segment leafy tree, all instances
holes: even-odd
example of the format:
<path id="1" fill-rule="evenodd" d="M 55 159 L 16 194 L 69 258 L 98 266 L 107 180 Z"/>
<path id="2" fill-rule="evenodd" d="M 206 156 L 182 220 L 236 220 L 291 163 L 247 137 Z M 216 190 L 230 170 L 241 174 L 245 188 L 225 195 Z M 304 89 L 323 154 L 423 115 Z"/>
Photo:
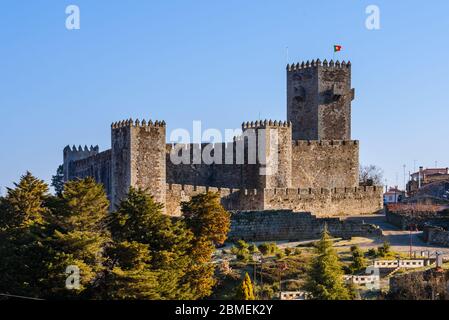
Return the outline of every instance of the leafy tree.
<path id="1" fill-rule="evenodd" d="M 258 248 L 260 252 L 264 255 L 266 255 L 275 254 L 278 250 L 276 243 L 261 243 Z"/>
<path id="2" fill-rule="evenodd" d="M 380 168 L 374 165 L 369 165 L 365 166 L 360 166 L 359 171 L 359 183 L 362 187 L 363 186 L 383 185 L 383 170 Z"/>
<path id="3" fill-rule="evenodd" d="M 285 256 L 285 252 L 280 250 L 278 252 L 277 251 L 275 255 L 276 259 L 277 259 L 279 260 L 284 258 Z"/>
<path id="4" fill-rule="evenodd" d="M 391 246 L 389 242 L 388 241 L 384 241 L 382 246 L 377 248 L 377 255 L 380 257 L 384 257 L 388 255 L 391 251 Z"/>
<path id="5" fill-rule="evenodd" d="M 143 190 L 131 188 L 126 199 L 122 200 L 116 212 L 112 213 L 111 228 L 114 244 L 108 251 L 109 259 L 108 270 L 103 282 L 104 286 L 103 294 L 108 298 L 117 299 L 129 298 L 142 299 L 188 299 L 192 298 L 191 290 L 184 281 L 184 277 L 192 258 L 188 253 L 191 247 L 192 235 L 182 222 L 172 222 L 171 218 L 162 213 L 163 205 L 159 204 Z"/>
<path id="6" fill-rule="evenodd" d="M 231 249 L 231 253 L 235 254 L 238 260 L 244 262 L 248 262 L 250 258 L 250 245 L 243 240 L 238 240 L 235 245 Z"/>
<path id="7" fill-rule="evenodd" d="M 260 252 L 259 251 L 258 247 L 254 244 L 251 244 L 248 249 L 250 250 L 248 251 L 252 254 Z"/>
<path id="8" fill-rule="evenodd" d="M 348 290 L 343 281 L 343 274 L 342 267 L 337 254 L 332 245 L 332 241 L 326 227 L 324 228 L 321 239 L 317 244 L 315 250 L 315 257 L 312 259 L 308 269 L 306 277 L 305 290 L 309 291 L 314 299 L 321 300 L 347 300 L 351 298 Z"/>
<path id="9" fill-rule="evenodd" d="M 400 275 L 396 275 L 391 278 L 390 289 L 386 297 L 389 300 L 449 300 L 449 293 L 447 287 L 447 279 L 448 275 L 447 272 L 443 272 L 433 269 L 425 271 L 412 272 Z"/>
<path id="10" fill-rule="evenodd" d="M 52 250 L 52 260 L 48 267 L 49 272 L 48 285 L 50 297 L 66 297 L 70 298 L 89 297 L 95 290 L 104 269 L 105 258 L 104 249 L 111 240 L 107 225 L 109 202 L 106 196 L 103 186 L 97 183 L 91 178 L 87 178 L 79 180 L 67 182 L 61 195 L 50 204 L 52 211 L 51 225 L 53 230 L 48 242 Z M 65 272 L 68 266 L 77 266 L 80 271 L 80 287 L 70 291 L 65 287 L 66 276 Z"/>
<path id="11" fill-rule="evenodd" d="M 246 273 L 244 279 L 241 284 L 237 287 L 236 293 L 236 297 L 234 297 L 238 300 L 255 300 L 255 297 L 252 283 L 248 273 Z"/>
<path id="12" fill-rule="evenodd" d="M 374 248 L 369 248 L 367 252 L 368 256 L 372 257 L 376 257 L 378 254 L 376 249 Z"/>
<path id="13" fill-rule="evenodd" d="M 48 187 L 44 182 L 35 177 L 28 171 L 13 188 L 8 188 L 6 197 L 1 199 L 0 206 L 0 292 L 31 297 L 38 297 L 42 295 L 41 284 L 46 277 L 45 261 L 49 255 L 44 243 L 46 228 L 45 218 L 48 214 L 45 203 L 49 196 Z"/>
<path id="14" fill-rule="evenodd" d="M 184 279 L 185 283 L 191 288 L 194 299 L 204 298 L 212 294 L 212 289 L 216 282 L 214 275 L 214 266 L 211 259 L 216 245 L 220 245 L 224 243 L 230 228 L 230 215 L 223 207 L 220 202 L 220 197 L 218 193 L 213 193 L 209 192 L 195 196 L 188 202 L 182 202 L 182 211 L 187 226 L 192 232 L 194 236 L 189 254 L 192 259 L 189 269 Z"/>
<path id="15" fill-rule="evenodd" d="M 356 273 L 366 269 L 367 264 L 364 255 L 363 251 L 357 246 L 353 246 L 352 248 L 351 246 L 352 262 L 350 266 L 350 269 L 352 273 Z"/>
<path id="16" fill-rule="evenodd" d="M 64 186 L 64 172 L 63 165 L 59 165 L 61 166 L 58 166 L 56 174 L 52 176 L 52 180 L 51 185 L 54 189 L 56 194 L 58 195 L 62 194 Z"/>
<path id="17" fill-rule="evenodd" d="M 224 243 L 227 238 L 227 235 L 230 229 L 230 215 L 223 207 L 220 202 L 220 195 L 217 193 L 207 192 L 207 193 L 194 196 L 190 201 L 182 203 L 182 212 L 188 227 L 192 230 L 195 236 L 201 236 L 212 241 L 214 245 L 220 245 Z"/>

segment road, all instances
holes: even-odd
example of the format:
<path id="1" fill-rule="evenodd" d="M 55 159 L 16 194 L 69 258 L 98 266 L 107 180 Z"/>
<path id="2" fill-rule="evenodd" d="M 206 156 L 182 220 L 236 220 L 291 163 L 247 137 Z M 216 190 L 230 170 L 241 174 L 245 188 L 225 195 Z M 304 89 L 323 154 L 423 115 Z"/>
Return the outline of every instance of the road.
<path id="1" fill-rule="evenodd" d="M 386 220 L 385 215 L 375 215 L 371 216 L 364 216 L 348 217 L 347 220 L 357 220 L 376 225 L 380 227 L 383 231 L 383 239 L 374 239 L 374 242 L 360 244 L 360 247 L 367 247 L 365 248 L 380 246 L 385 240 L 390 243 L 393 251 L 409 253 L 410 249 L 410 232 L 402 230 L 390 224 Z M 427 250 L 431 252 L 439 251 L 443 252 L 444 256 L 449 257 L 449 248 L 435 246 L 425 243 L 421 238 L 422 232 L 412 232 L 411 237 L 412 251 L 425 251 Z"/>

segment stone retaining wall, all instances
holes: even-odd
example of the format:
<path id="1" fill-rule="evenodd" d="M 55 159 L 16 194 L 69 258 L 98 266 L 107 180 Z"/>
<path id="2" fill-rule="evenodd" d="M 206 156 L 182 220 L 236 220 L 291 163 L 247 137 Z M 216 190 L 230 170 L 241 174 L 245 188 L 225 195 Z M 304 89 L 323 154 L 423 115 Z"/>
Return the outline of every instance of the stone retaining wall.
<path id="1" fill-rule="evenodd" d="M 241 240 L 250 241 L 295 241 L 319 239 L 326 223 L 331 236 L 348 239 L 352 237 L 359 236 L 363 237 L 368 236 L 382 236 L 382 231 L 378 227 L 357 221 L 342 220 L 338 218 L 318 218 L 310 213 L 299 213 L 285 210 L 283 211 L 245 211 L 232 213 L 231 222 L 231 230 L 228 236 L 229 241 Z"/>
<path id="2" fill-rule="evenodd" d="M 436 227 L 430 226 L 424 228 L 423 238 L 428 244 L 437 245 L 448 247 L 449 247 L 449 231 L 447 231 L 440 227 Z"/>

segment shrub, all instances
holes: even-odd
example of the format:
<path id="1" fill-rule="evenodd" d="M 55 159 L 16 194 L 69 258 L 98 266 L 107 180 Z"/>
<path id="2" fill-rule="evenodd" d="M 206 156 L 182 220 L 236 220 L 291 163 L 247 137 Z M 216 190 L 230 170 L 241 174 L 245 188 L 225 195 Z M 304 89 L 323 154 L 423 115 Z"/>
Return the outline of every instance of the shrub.
<path id="1" fill-rule="evenodd" d="M 238 260 L 242 262 L 247 263 L 250 259 L 249 255 L 246 253 L 239 252 L 236 256 Z"/>
<path id="2" fill-rule="evenodd" d="M 236 243 L 236 247 L 241 250 L 249 249 L 249 247 L 250 245 L 243 240 L 238 240 Z"/>
<path id="3" fill-rule="evenodd" d="M 270 300 L 274 298 L 278 297 L 278 290 L 275 286 L 267 284 L 263 284 L 265 285 L 256 288 L 257 290 L 258 297 L 261 299 L 265 299 Z"/>
<path id="4" fill-rule="evenodd" d="M 390 242 L 384 241 L 383 245 L 377 249 L 378 255 L 380 257 L 384 257 L 390 253 L 391 251 L 391 247 L 389 243 Z"/>
<path id="5" fill-rule="evenodd" d="M 351 273 L 355 274 L 365 269 L 366 267 L 366 261 L 364 257 L 363 251 L 357 246 L 353 246 L 352 248 L 351 246 L 352 258 L 352 262 L 350 266 Z"/>
<path id="6" fill-rule="evenodd" d="M 240 250 L 235 246 L 232 246 L 230 250 L 230 253 L 234 255 L 237 255 L 238 254 Z"/>
<path id="7" fill-rule="evenodd" d="M 278 249 L 276 244 L 274 243 L 264 243 L 258 246 L 259 250 L 263 255 L 270 255 L 275 253 Z"/>
<path id="8" fill-rule="evenodd" d="M 370 248 L 367 252 L 368 256 L 372 257 L 376 257 L 378 254 L 376 249 L 374 248 Z"/>
<path id="9" fill-rule="evenodd" d="M 285 257 L 285 253 L 282 251 L 278 251 L 275 256 L 276 256 L 277 259 L 283 259 L 281 258 Z"/>
<path id="10" fill-rule="evenodd" d="M 292 255 L 293 251 L 294 252 L 292 248 L 288 248 L 288 247 L 284 249 L 284 252 L 286 256 L 288 256 Z"/>
<path id="11" fill-rule="evenodd" d="M 259 250 L 255 244 L 251 244 L 248 249 L 250 250 L 248 251 L 252 254 L 259 252 Z"/>

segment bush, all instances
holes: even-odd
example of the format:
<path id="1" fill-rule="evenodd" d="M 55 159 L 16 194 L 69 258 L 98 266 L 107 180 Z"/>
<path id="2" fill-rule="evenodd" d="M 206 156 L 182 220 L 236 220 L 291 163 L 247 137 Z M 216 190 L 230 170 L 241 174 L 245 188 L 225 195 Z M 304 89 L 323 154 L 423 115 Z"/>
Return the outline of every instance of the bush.
<path id="1" fill-rule="evenodd" d="M 259 250 L 255 244 L 251 244 L 249 247 L 249 252 L 252 254 L 259 252 Z"/>
<path id="2" fill-rule="evenodd" d="M 249 244 L 242 240 L 240 240 L 236 242 L 236 244 L 231 249 L 231 253 L 235 255 L 236 255 L 238 260 L 244 262 L 248 262 L 249 260 L 250 249 L 248 248 L 250 247 Z"/>
<path id="3" fill-rule="evenodd" d="M 276 251 L 278 251 L 277 245 L 274 243 L 264 243 L 258 246 L 259 250 L 263 255 L 271 255 L 276 253 Z"/>
<path id="4" fill-rule="evenodd" d="M 284 249 L 284 252 L 286 256 L 288 256 L 293 255 L 291 254 L 295 251 L 291 248 L 288 248 L 288 247 Z"/>
<path id="5" fill-rule="evenodd" d="M 355 274 L 365 269 L 367 265 L 365 260 L 363 251 L 357 246 L 352 246 L 351 248 L 352 258 L 352 262 L 349 268 L 350 268 L 351 273 Z"/>
<path id="6" fill-rule="evenodd" d="M 384 241 L 383 245 L 382 247 L 384 252 L 386 253 L 390 253 L 391 249 L 391 245 L 390 244 L 388 241 Z"/>
<path id="7" fill-rule="evenodd" d="M 374 248 L 370 248 L 367 252 L 368 256 L 372 257 L 376 257 L 378 254 L 376 249 Z"/>
<path id="8" fill-rule="evenodd" d="M 244 249 L 248 250 L 250 246 L 250 245 L 243 240 L 238 240 L 236 243 L 236 247 L 241 250 L 246 250 Z"/>
<path id="9" fill-rule="evenodd" d="M 265 284 L 262 286 L 258 286 L 256 289 L 257 295 L 259 299 L 270 300 L 271 300 L 274 298 L 278 298 L 278 288 L 274 285 Z"/>
<path id="10" fill-rule="evenodd" d="M 383 245 L 377 249 L 378 255 L 380 257 L 384 257 L 390 253 L 391 251 L 391 246 L 388 241 L 384 241 Z"/>
<path id="11" fill-rule="evenodd" d="M 275 256 L 276 256 L 277 259 L 283 259 L 281 258 L 285 257 L 285 253 L 282 251 L 278 251 Z"/>
<path id="12" fill-rule="evenodd" d="M 294 255 L 301 255 L 302 253 L 301 249 L 297 248 L 295 248 L 294 251 Z"/>
<path id="13" fill-rule="evenodd" d="M 245 263 L 249 262 L 250 258 L 249 255 L 241 252 L 236 255 L 237 259 L 238 260 Z"/>
<path id="14" fill-rule="evenodd" d="M 230 250 L 230 253 L 234 255 L 237 255 L 238 254 L 240 250 L 235 246 L 232 246 Z"/>

